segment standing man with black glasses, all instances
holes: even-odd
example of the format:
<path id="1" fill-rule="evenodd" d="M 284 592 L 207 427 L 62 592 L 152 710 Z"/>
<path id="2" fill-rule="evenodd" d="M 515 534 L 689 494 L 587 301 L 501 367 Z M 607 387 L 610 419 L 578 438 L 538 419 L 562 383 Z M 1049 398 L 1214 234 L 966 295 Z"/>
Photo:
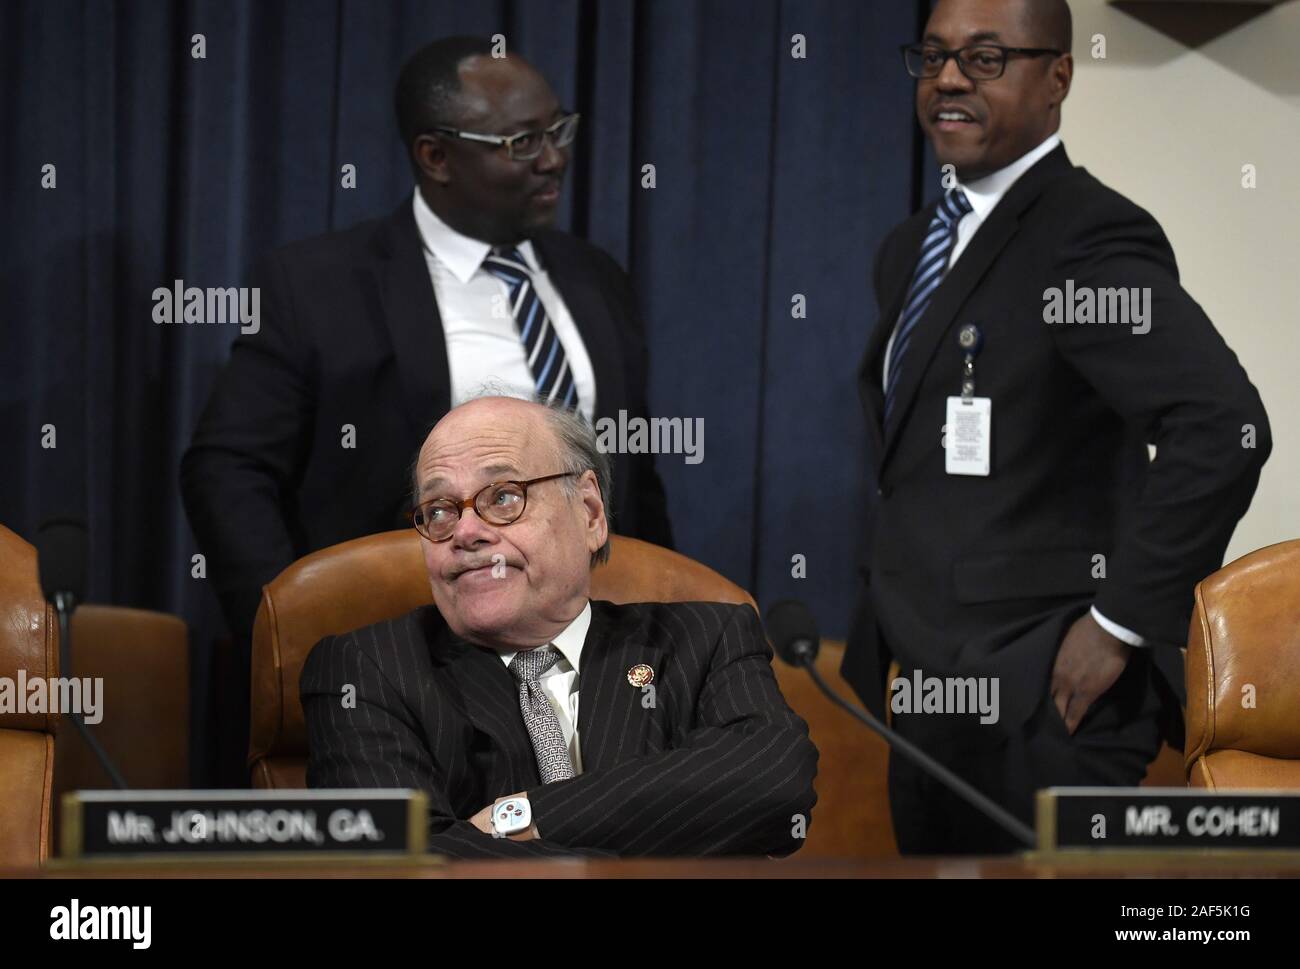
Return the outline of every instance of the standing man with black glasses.
<path id="1" fill-rule="evenodd" d="M 272 251 L 256 275 L 265 312 L 258 332 L 238 337 L 182 461 L 181 484 L 187 513 L 236 643 L 245 675 L 222 708 L 244 738 L 233 754 L 242 764 L 247 734 L 247 664 L 251 631 L 263 585 L 303 554 L 363 535 L 403 526 L 409 507 L 409 460 L 434 422 L 485 385 L 566 405 L 590 420 L 646 413 L 647 357 L 643 326 L 627 276 L 606 252 L 551 227 L 580 118 L 563 110 L 548 82 L 519 55 L 496 56 L 488 40 L 450 37 L 420 49 L 402 68 L 395 95 L 398 125 L 415 174 L 416 190 L 389 216 Z M 650 454 L 613 455 L 612 522 L 619 533 L 672 546 L 665 496 Z"/>
<path id="2" fill-rule="evenodd" d="M 880 313 L 860 371 L 860 388 L 873 436 L 878 498 L 865 538 L 859 599 L 842 673 L 879 715 L 888 701 L 897 729 L 1028 824 L 1035 790 L 1053 785 L 1137 785 L 1165 736 L 1181 747 L 1182 657 L 1196 582 L 1219 567 L 1234 527 L 1249 505 L 1270 445 L 1267 417 L 1255 388 L 1209 319 L 1181 286 L 1170 244 L 1151 215 L 1071 163 L 1057 133 L 1072 78 L 1070 10 L 1063 0 L 939 0 L 922 41 L 903 50 L 904 66 L 917 81 L 916 113 L 947 176 L 944 196 L 893 230 L 876 256 L 873 281 Z M 1021 847 L 1001 830 L 903 759 L 890 762 L 891 807 L 899 848 L 912 853 L 989 853 Z M 996 701 L 976 714 L 901 701 L 919 674 Z M 890 659 L 898 661 L 902 680 L 885 684 Z"/>

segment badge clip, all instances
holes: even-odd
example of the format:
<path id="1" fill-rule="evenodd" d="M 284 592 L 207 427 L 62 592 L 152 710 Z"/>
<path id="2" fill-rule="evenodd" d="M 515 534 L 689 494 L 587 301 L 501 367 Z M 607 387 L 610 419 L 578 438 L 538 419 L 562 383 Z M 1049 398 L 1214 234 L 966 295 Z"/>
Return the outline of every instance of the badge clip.
<path id="1" fill-rule="evenodd" d="M 969 323 L 962 326 L 958 333 L 958 344 L 964 355 L 961 386 L 961 396 L 963 404 L 968 404 L 973 400 L 975 392 L 975 359 L 983 346 L 983 335 L 977 324 Z"/>

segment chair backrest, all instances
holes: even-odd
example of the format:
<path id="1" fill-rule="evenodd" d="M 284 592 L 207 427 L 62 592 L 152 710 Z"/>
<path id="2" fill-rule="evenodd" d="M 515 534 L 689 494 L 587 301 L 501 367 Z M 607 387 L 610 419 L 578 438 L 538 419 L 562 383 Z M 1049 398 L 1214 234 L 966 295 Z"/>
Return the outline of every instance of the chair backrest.
<path id="1" fill-rule="evenodd" d="M 55 732 L 59 715 L 46 712 L 0 712 L 0 862 L 13 867 L 36 867 L 48 857 Z M 7 528 L 0 526 L 0 676 L 17 689 L 20 670 L 28 683 L 37 678 L 58 677 L 58 628 L 54 613 L 41 594 L 36 549 Z"/>
<path id="2" fill-rule="evenodd" d="M 1296 699 L 1300 692 L 1300 539 L 1260 549 L 1222 568 L 1197 585 L 1187 653 L 1187 690 L 1185 764 L 1190 786 L 1214 789 L 1245 788 L 1300 788 L 1300 727 Z"/>
<path id="3" fill-rule="evenodd" d="M 360 538 L 317 551 L 297 561 L 264 588 L 253 632 L 250 756 L 254 787 L 304 788 L 308 740 L 297 685 L 307 655 L 318 640 L 398 616 L 432 602 L 432 592 L 417 533 L 412 528 Z M 596 567 L 592 575 L 592 598 L 614 602 L 703 600 L 755 604 L 747 592 L 710 568 L 676 552 L 634 539 L 613 535 L 609 562 Z"/>
<path id="4" fill-rule="evenodd" d="M 94 736 L 131 787 L 146 789 L 189 788 L 190 669 L 188 628 L 178 616 L 153 611 L 105 605 L 84 604 L 77 608 L 71 620 L 71 654 L 69 662 L 75 676 L 102 678 L 102 721 L 92 726 Z M 112 788 L 111 780 L 82 736 L 74 729 L 67 729 L 59 739 L 54 776 L 54 804 L 59 805 L 65 792 Z M 53 828 L 58 844 L 58 815 Z"/>

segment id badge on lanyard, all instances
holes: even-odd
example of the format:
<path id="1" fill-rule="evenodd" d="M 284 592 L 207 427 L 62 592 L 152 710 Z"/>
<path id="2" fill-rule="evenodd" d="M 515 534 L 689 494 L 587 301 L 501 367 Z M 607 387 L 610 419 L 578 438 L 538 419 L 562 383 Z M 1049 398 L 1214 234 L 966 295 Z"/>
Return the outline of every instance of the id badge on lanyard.
<path id="1" fill-rule="evenodd" d="M 951 475 L 989 476 L 991 467 L 991 397 L 975 397 L 975 359 L 983 345 L 983 335 L 976 324 L 964 324 L 958 334 L 958 342 L 964 356 L 961 397 L 947 397 L 945 441 L 945 472 Z"/>

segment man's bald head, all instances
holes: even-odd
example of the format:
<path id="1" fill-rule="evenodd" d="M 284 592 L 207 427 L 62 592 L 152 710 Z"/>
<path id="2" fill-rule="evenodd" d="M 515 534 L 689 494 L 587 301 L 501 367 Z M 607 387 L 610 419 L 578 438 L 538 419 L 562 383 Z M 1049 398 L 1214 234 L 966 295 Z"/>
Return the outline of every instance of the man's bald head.
<path id="1" fill-rule="evenodd" d="M 547 643 L 583 609 L 590 591 L 590 569 L 608 553 L 608 526 L 603 493 L 608 484 L 607 458 L 597 450 L 594 434 L 581 418 L 513 397 L 483 397 L 455 407 L 436 424 L 421 449 L 415 469 L 421 522 L 429 523 L 435 514 L 445 530 L 436 539 L 423 532 L 422 548 L 436 606 L 454 633 L 480 645 L 511 651 Z M 514 510 L 514 516 L 501 524 L 497 509 Z"/>
<path id="2" fill-rule="evenodd" d="M 608 505 L 613 487 L 610 457 L 601 451 L 595 432 L 589 423 L 577 413 L 560 406 L 513 396 L 488 384 L 480 395 L 465 402 L 436 422 L 412 464 L 410 473 L 413 501 L 417 504 L 427 499 L 429 488 L 421 484 L 420 468 L 421 460 L 437 432 L 445 435 L 475 434 L 474 419 L 486 413 L 489 424 L 513 426 L 532 441 L 552 446 L 556 468 L 570 473 L 575 477 L 562 480 L 560 485 L 567 495 L 576 496 L 579 491 L 575 478 L 587 471 L 592 472 L 605 508 L 607 525 L 610 517 Z M 609 559 L 610 547 L 608 540 L 593 556 L 593 566 Z"/>

